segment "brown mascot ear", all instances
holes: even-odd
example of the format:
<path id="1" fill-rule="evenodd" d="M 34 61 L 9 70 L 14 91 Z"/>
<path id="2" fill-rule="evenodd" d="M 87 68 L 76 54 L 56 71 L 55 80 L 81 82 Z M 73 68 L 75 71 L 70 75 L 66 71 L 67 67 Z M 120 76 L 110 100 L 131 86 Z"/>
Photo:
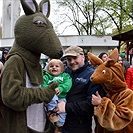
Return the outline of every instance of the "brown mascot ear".
<path id="1" fill-rule="evenodd" d="M 110 67 L 114 65 L 115 63 L 116 62 L 112 59 L 107 59 L 109 60 L 105 62 L 105 66 L 108 67 Z"/>
<path id="2" fill-rule="evenodd" d="M 112 51 L 111 52 L 109 56 L 108 55 L 108 59 L 105 63 L 106 68 L 107 67 L 111 67 L 112 66 L 117 62 L 119 54 L 118 53 L 118 49 L 116 48 Z"/>
<path id="3" fill-rule="evenodd" d="M 117 61 L 119 56 L 118 49 L 116 48 L 112 51 L 111 51 L 110 55 L 108 57 L 109 59 L 113 59 L 116 64 Z"/>
<path id="4" fill-rule="evenodd" d="M 88 59 L 90 60 L 91 64 L 95 66 L 98 65 L 102 64 L 104 62 L 102 60 L 93 54 L 89 52 L 88 53 Z"/>

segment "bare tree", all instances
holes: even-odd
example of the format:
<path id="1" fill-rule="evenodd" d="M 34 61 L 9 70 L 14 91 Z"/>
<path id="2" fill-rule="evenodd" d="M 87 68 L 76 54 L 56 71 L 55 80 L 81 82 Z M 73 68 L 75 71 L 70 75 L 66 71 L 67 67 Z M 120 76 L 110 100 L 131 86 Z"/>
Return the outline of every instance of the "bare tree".
<path id="1" fill-rule="evenodd" d="M 64 29 L 64 30 L 69 27 L 75 27 L 79 35 L 84 34 L 88 35 L 99 34 L 103 34 L 101 35 L 107 34 L 107 29 L 111 29 L 112 27 L 114 33 L 120 33 L 126 29 L 133 27 L 131 23 L 133 19 L 132 12 L 133 14 L 132 7 L 132 0 L 63 0 L 59 2 L 59 0 L 57 0 L 57 2 L 61 8 L 62 6 L 64 10 L 64 12 L 59 15 L 64 17 L 62 17 L 62 22 L 59 23 L 62 24 L 67 23 L 67 25 Z"/>
<path id="2" fill-rule="evenodd" d="M 66 7 L 67 10 L 68 11 L 59 15 L 65 16 L 62 22 L 60 23 L 65 22 L 70 22 L 69 28 L 70 26 L 74 26 L 78 32 L 79 35 L 83 34 L 92 35 L 93 33 L 93 28 L 96 16 L 97 16 L 97 13 L 99 8 L 96 7 L 100 5 L 96 5 L 96 4 L 95 0 L 88 1 L 82 0 L 83 1 L 77 0 L 65 0 L 61 2 L 56 2 L 59 4 L 60 8 L 61 6 Z"/>

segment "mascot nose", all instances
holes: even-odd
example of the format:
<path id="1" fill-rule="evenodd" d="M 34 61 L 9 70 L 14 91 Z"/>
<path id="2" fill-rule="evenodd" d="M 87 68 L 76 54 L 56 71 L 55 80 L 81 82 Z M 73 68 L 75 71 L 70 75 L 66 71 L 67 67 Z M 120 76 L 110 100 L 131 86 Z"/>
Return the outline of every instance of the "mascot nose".
<path id="1" fill-rule="evenodd" d="M 58 53 L 61 58 L 63 55 L 63 51 L 61 49 Z"/>

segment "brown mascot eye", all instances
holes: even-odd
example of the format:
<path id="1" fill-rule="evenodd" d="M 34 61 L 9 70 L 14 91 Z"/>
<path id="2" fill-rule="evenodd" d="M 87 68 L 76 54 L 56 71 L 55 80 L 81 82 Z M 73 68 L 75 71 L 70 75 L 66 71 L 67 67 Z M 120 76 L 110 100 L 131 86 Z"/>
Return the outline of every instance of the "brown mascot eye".
<path id="1" fill-rule="evenodd" d="M 42 26 L 40 27 L 45 26 L 45 22 L 41 20 L 38 20 L 33 23 L 37 26 Z"/>
<path id="2" fill-rule="evenodd" d="M 106 72 L 106 70 L 104 70 L 103 69 L 102 74 L 105 74 Z"/>

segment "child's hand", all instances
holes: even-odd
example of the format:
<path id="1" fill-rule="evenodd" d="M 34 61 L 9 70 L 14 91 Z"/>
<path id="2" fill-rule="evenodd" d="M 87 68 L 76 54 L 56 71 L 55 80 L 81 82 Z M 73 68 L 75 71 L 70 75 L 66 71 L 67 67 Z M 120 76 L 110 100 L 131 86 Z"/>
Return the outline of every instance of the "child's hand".
<path id="1" fill-rule="evenodd" d="M 92 105 L 98 106 L 97 105 L 101 104 L 101 97 L 98 92 L 97 90 L 96 95 L 92 94 Z"/>
<path id="2" fill-rule="evenodd" d="M 59 96 L 60 92 L 59 88 L 56 88 L 55 90 L 57 96 L 58 94 Z"/>

